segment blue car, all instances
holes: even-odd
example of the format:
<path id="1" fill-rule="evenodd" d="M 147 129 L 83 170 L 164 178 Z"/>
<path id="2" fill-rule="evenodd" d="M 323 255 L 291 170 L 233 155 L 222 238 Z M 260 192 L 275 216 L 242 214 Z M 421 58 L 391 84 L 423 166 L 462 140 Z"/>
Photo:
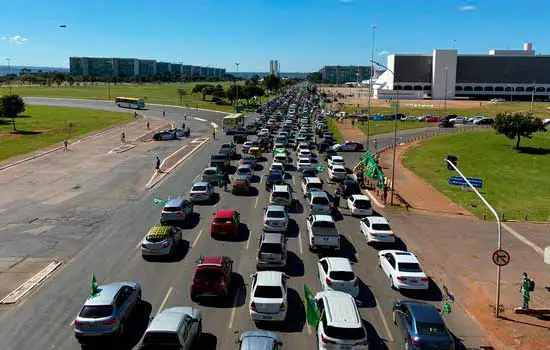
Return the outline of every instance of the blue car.
<path id="1" fill-rule="evenodd" d="M 282 342 L 280 341 L 280 337 L 278 333 L 267 331 L 249 331 L 242 333 L 237 342 L 239 345 L 239 350 L 278 350 L 282 349 Z"/>
<path id="2" fill-rule="evenodd" d="M 455 350 L 455 344 L 454 338 L 446 326 L 443 319 L 440 314 L 439 310 L 434 306 L 428 303 L 419 301 L 406 300 L 404 301 L 395 301 L 393 307 L 393 322 L 401 331 L 404 338 L 406 348 L 412 350 L 422 349 L 445 350 Z"/>

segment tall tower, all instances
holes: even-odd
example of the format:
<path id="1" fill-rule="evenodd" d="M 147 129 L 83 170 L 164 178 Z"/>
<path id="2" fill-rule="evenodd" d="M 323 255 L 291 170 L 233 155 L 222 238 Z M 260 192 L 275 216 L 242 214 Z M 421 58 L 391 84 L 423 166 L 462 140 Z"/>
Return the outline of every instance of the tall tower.
<path id="1" fill-rule="evenodd" d="M 280 66 L 278 60 L 270 60 L 270 75 L 272 75 L 279 76 L 279 72 Z"/>

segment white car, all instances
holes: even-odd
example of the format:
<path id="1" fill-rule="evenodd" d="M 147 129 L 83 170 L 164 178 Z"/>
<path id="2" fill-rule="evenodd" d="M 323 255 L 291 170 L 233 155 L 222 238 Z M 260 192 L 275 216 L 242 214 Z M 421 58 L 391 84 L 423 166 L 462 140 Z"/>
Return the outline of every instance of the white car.
<path id="1" fill-rule="evenodd" d="M 276 271 L 259 271 L 251 275 L 252 280 L 249 307 L 249 313 L 252 320 L 256 322 L 265 321 L 271 321 L 284 322 L 288 306 L 287 295 L 287 285 L 286 281 L 289 277 L 282 272 Z"/>
<path id="2" fill-rule="evenodd" d="M 308 158 L 298 158 L 297 162 L 296 163 L 296 167 L 297 171 L 301 171 L 305 169 L 309 169 L 312 168 L 312 164 L 310 159 Z"/>
<path id="3" fill-rule="evenodd" d="M 367 241 L 368 245 L 374 242 L 379 243 L 395 243 L 395 236 L 391 228 L 387 219 L 383 217 L 379 216 L 368 216 L 360 220 L 360 228 Z"/>
<path id="4" fill-rule="evenodd" d="M 328 175 L 330 180 L 342 180 L 346 179 L 347 175 L 346 168 L 342 165 L 334 164 L 336 165 L 329 166 L 328 169 Z"/>
<path id="5" fill-rule="evenodd" d="M 340 291 L 349 294 L 355 298 L 357 298 L 359 294 L 359 282 L 353 270 L 350 262 L 347 258 L 335 257 L 326 257 L 328 258 L 323 258 L 318 261 L 318 275 L 321 285 L 325 291 L 330 290 Z"/>
<path id="6" fill-rule="evenodd" d="M 300 158 L 304 158 L 311 159 L 313 158 L 313 156 L 312 152 L 308 149 L 300 149 L 298 153 L 298 157 Z"/>
<path id="7" fill-rule="evenodd" d="M 284 173 L 284 170 L 285 168 L 283 163 L 275 162 L 273 162 L 270 167 L 269 169 L 270 173 L 272 171 L 278 171 L 282 173 Z"/>
<path id="8" fill-rule="evenodd" d="M 428 290 L 429 286 L 429 280 L 427 276 L 424 272 L 416 256 L 411 252 L 395 250 L 381 250 L 378 254 L 379 265 L 390 281 L 390 286 L 394 289 Z"/>
<path id="9" fill-rule="evenodd" d="M 345 165 L 344 158 L 341 156 L 331 156 L 328 160 L 328 165 L 329 167 L 335 165 L 340 165 L 344 166 Z"/>
<path id="10" fill-rule="evenodd" d="M 263 227 L 264 231 L 269 232 L 285 232 L 288 227 L 289 219 L 288 215 L 284 206 L 278 205 L 270 205 L 264 210 Z"/>
<path id="11" fill-rule="evenodd" d="M 281 163 L 285 165 L 288 164 L 288 159 L 289 159 L 286 154 L 280 153 L 279 153 L 275 155 L 273 161 L 279 163 Z"/>
<path id="12" fill-rule="evenodd" d="M 373 215 L 373 208 L 370 200 L 368 196 L 355 194 L 348 197 L 347 202 L 347 206 L 350 211 L 352 215 L 363 216 L 369 216 Z"/>
<path id="13" fill-rule="evenodd" d="M 214 191 L 213 187 L 210 182 L 196 182 L 192 187 L 189 193 L 189 197 L 191 202 L 199 202 L 208 201 L 212 198 Z"/>
<path id="14" fill-rule="evenodd" d="M 246 176 L 250 182 L 254 175 L 254 171 L 252 166 L 247 164 L 242 164 L 244 165 L 239 165 L 239 166 L 236 170 L 234 175 Z"/>
<path id="15" fill-rule="evenodd" d="M 333 149 L 337 151 L 359 151 L 363 149 L 363 145 L 357 142 L 349 141 L 345 141 L 344 143 L 338 144 L 333 145 L 332 148 Z"/>

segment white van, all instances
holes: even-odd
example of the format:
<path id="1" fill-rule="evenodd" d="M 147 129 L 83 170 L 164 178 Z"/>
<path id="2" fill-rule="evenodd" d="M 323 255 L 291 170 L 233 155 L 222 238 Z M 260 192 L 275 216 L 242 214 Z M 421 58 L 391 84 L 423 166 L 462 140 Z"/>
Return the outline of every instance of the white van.
<path id="1" fill-rule="evenodd" d="M 287 208 L 291 206 L 293 201 L 292 193 L 290 189 L 290 186 L 286 185 L 274 185 L 271 192 L 270 197 L 269 203 L 273 205 L 281 205 L 287 207 Z"/>
<path id="2" fill-rule="evenodd" d="M 330 205 L 330 201 L 328 195 L 325 191 L 311 191 L 309 199 L 309 204 L 310 214 L 330 214 L 331 209 Z"/>
<path id="3" fill-rule="evenodd" d="M 317 177 L 304 177 L 302 181 L 302 190 L 304 194 L 304 198 L 306 198 L 307 193 L 313 188 L 319 189 L 322 190 L 323 188 L 323 184 L 321 179 Z"/>

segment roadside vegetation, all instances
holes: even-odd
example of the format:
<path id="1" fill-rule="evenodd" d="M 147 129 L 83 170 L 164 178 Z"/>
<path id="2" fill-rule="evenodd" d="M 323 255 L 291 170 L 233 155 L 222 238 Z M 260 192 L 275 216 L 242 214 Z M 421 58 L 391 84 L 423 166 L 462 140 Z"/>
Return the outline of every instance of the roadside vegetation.
<path id="1" fill-rule="evenodd" d="M 516 148 L 518 139 L 512 130 L 513 118 L 505 122 L 508 135 L 504 134 L 504 129 L 499 129 L 501 136 L 494 131 L 462 133 L 435 137 L 422 142 L 420 146 L 409 151 L 404 158 L 404 164 L 453 201 L 480 217 L 486 214 L 490 217 L 490 213 L 473 192 L 465 191 L 459 186 L 448 185 L 449 177 L 459 175 L 455 172 L 448 170 L 443 160 L 448 155 L 458 156 L 458 167 L 466 176 L 483 179 L 483 187 L 480 191 L 499 214 L 503 214 L 505 219 L 540 221 L 550 221 L 550 182 L 547 177 L 550 172 L 550 132 L 527 132 L 524 128 L 520 146 Z"/>
<path id="2" fill-rule="evenodd" d="M 395 121 L 378 121 L 370 120 L 367 124 L 366 120 L 364 123 L 360 122 L 356 122 L 356 125 L 366 136 L 367 132 L 371 135 L 375 135 L 389 133 L 393 132 L 395 127 Z M 412 121 L 403 121 L 397 120 L 397 129 L 398 131 L 402 130 L 420 128 L 434 127 L 438 125 L 435 123 L 418 122 Z"/>

